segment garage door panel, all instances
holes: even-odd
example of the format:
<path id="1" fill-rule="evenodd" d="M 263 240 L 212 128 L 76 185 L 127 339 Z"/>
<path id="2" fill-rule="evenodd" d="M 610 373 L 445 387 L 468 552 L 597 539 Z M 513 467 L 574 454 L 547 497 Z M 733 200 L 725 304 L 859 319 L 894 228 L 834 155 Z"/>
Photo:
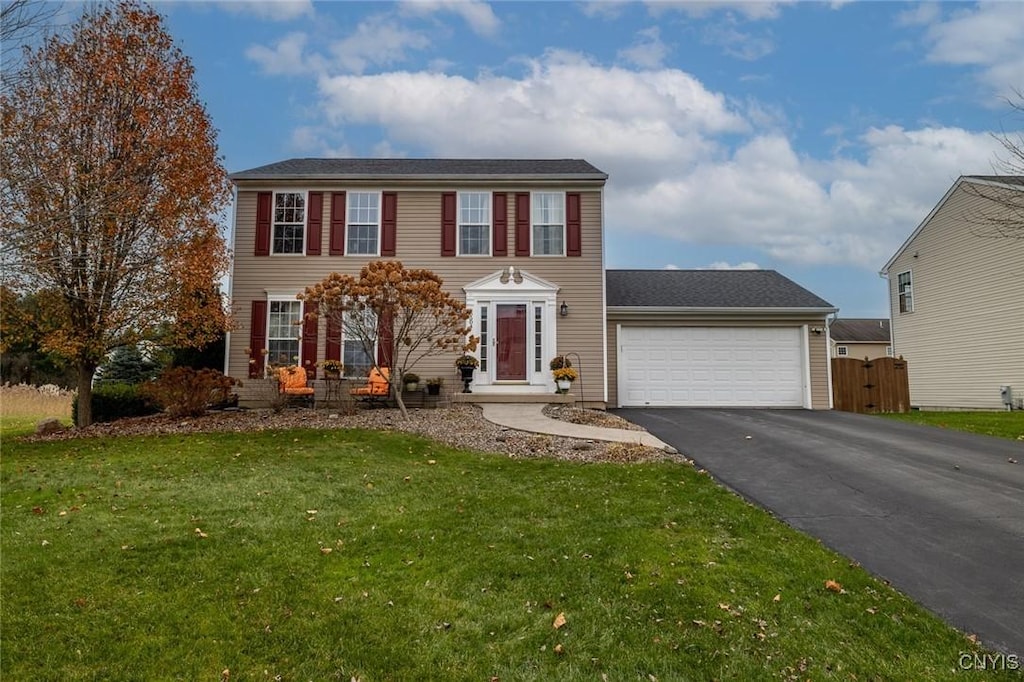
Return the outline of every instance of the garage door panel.
<path id="1" fill-rule="evenodd" d="M 773 328 L 715 327 L 621 327 L 620 332 L 620 368 L 622 404 L 626 406 L 664 405 L 671 406 L 802 406 L 804 398 L 804 352 L 798 327 Z"/>

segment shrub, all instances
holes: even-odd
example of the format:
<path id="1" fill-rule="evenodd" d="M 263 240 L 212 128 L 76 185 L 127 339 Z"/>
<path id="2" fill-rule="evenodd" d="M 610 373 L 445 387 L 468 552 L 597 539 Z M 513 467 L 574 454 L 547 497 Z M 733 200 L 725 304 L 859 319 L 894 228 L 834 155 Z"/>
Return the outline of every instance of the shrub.
<path id="1" fill-rule="evenodd" d="M 164 371 L 156 380 L 145 385 L 141 391 L 174 417 L 202 415 L 207 409 L 231 404 L 233 397 L 232 388 L 242 383 L 213 369 L 196 370 L 189 367 L 178 367 Z"/>
<path id="2" fill-rule="evenodd" d="M 125 418 L 150 415 L 160 411 L 149 398 L 141 394 L 139 386 L 121 383 L 97 384 L 93 389 L 91 402 L 92 418 L 93 422 L 110 422 Z M 78 423 L 77 406 L 77 395 L 73 398 L 72 407 L 72 419 L 74 423 Z"/>
<path id="3" fill-rule="evenodd" d="M 159 365 L 146 357 L 137 346 L 128 346 L 116 349 L 112 354 L 109 360 L 102 365 L 97 373 L 95 383 L 99 385 L 116 384 L 140 384 L 152 380 L 157 374 L 159 370 Z"/>

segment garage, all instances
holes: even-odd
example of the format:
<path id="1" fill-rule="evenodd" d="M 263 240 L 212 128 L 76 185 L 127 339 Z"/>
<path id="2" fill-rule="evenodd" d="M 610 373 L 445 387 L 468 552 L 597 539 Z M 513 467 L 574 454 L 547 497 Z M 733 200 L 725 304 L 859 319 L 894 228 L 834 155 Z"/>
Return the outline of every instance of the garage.
<path id="1" fill-rule="evenodd" d="M 805 371 L 803 359 L 806 355 L 801 343 L 801 329 L 797 327 L 659 327 L 622 326 L 619 331 L 620 402 L 622 406 L 682 406 L 799 407 L 805 404 Z"/>
<path id="2" fill-rule="evenodd" d="M 610 270 L 606 271 L 607 321 L 608 405 L 619 407 L 747 407 L 831 409 L 831 387 L 828 356 L 830 316 L 838 310 L 813 293 L 773 270 Z"/>

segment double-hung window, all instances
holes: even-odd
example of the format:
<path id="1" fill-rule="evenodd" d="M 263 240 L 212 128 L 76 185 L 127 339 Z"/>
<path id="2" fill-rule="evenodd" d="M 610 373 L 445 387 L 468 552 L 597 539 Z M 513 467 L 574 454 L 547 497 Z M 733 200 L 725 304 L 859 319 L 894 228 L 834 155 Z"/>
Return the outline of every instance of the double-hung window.
<path id="1" fill-rule="evenodd" d="M 302 192 L 276 192 L 274 196 L 273 237 L 272 242 L 274 254 L 300 254 L 304 252 L 306 208 L 306 195 Z"/>
<path id="2" fill-rule="evenodd" d="M 302 303 L 297 300 L 269 300 L 267 344 L 267 363 L 274 365 L 290 365 L 299 364 L 300 346 L 299 334 L 301 330 L 300 325 L 302 314 Z"/>
<path id="3" fill-rule="evenodd" d="M 899 303 L 899 313 L 908 313 L 913 312 L 913 293 L 912 288 L 911 271 L 899 273 L 897 277 L 897 283 Z"/>
<path id="4" fill-rule="evenodd" d="M 466 192 L 459 195 L 458 230 L 458 255 L 490 255 L 491 251 L 490 241 L 491 229 L 491 193 L 479 192 Z"/>
<path id="5" fill-rule="evenodd" d="M 565 255 L 565 194 L 560 192 L 534 192 L 532 196 L 532 255 Z"/>
<path id="6" fill-rule="evenodd" d="M 377 318 L 371 309 L 345 311 L 343 318 L 343 327 L 342 360 L 346 376 L 367 376 L 374 364 L 377 342 Z"/>
<path id="7" fill-rule="evenodd" d="M 352 255 L 379 255 L 380 239 L 380 202 L 381 196 L 379 192 L 347 192 L 346 253 Z"/>

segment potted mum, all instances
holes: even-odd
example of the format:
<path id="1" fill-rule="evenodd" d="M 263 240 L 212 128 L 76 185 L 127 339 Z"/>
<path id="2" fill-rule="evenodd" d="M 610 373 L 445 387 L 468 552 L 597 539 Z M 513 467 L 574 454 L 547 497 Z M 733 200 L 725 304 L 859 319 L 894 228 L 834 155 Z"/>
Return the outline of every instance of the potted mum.
<path id="1" fill-rule="evenodd" d="M 343 364 L 340 360 L 330 359 L 325 359 L 319 363 L 324 371 L 325 377 L 335 379 L 340 378 L 342 372 L 344 368 Z"/>
<path id="2" fill-rule="evenodd" d="M 556 369 L 552 372 L 557 385 L 559 393 L 567 393 L 574 381 L 578 378 L 578 374 L 576 370 L 570 367 L 566 367 Z"/>
<path id="3" fill-rule="evenodd" d="M 438 396 L 444 381 L 441 377 L 429 378 L 426 383 L 428 395 Z"/>
<path id="4" fill-rule="evenodd" d="M 464 386 L 463 393 L 471 393 L 469 385 L 472 380 L 474 371 L 479 365 L 479 360 L 474 356 L 466 353 L 456 359 L 454 364 L 460 371 Z"/>
<path id="5" fill-rule="evenodd" d="M 405 391 L 410 392 L 417 392 L 420 379 L 419 375 L 413 372 L 406 372 L 403 377 Z"/>

